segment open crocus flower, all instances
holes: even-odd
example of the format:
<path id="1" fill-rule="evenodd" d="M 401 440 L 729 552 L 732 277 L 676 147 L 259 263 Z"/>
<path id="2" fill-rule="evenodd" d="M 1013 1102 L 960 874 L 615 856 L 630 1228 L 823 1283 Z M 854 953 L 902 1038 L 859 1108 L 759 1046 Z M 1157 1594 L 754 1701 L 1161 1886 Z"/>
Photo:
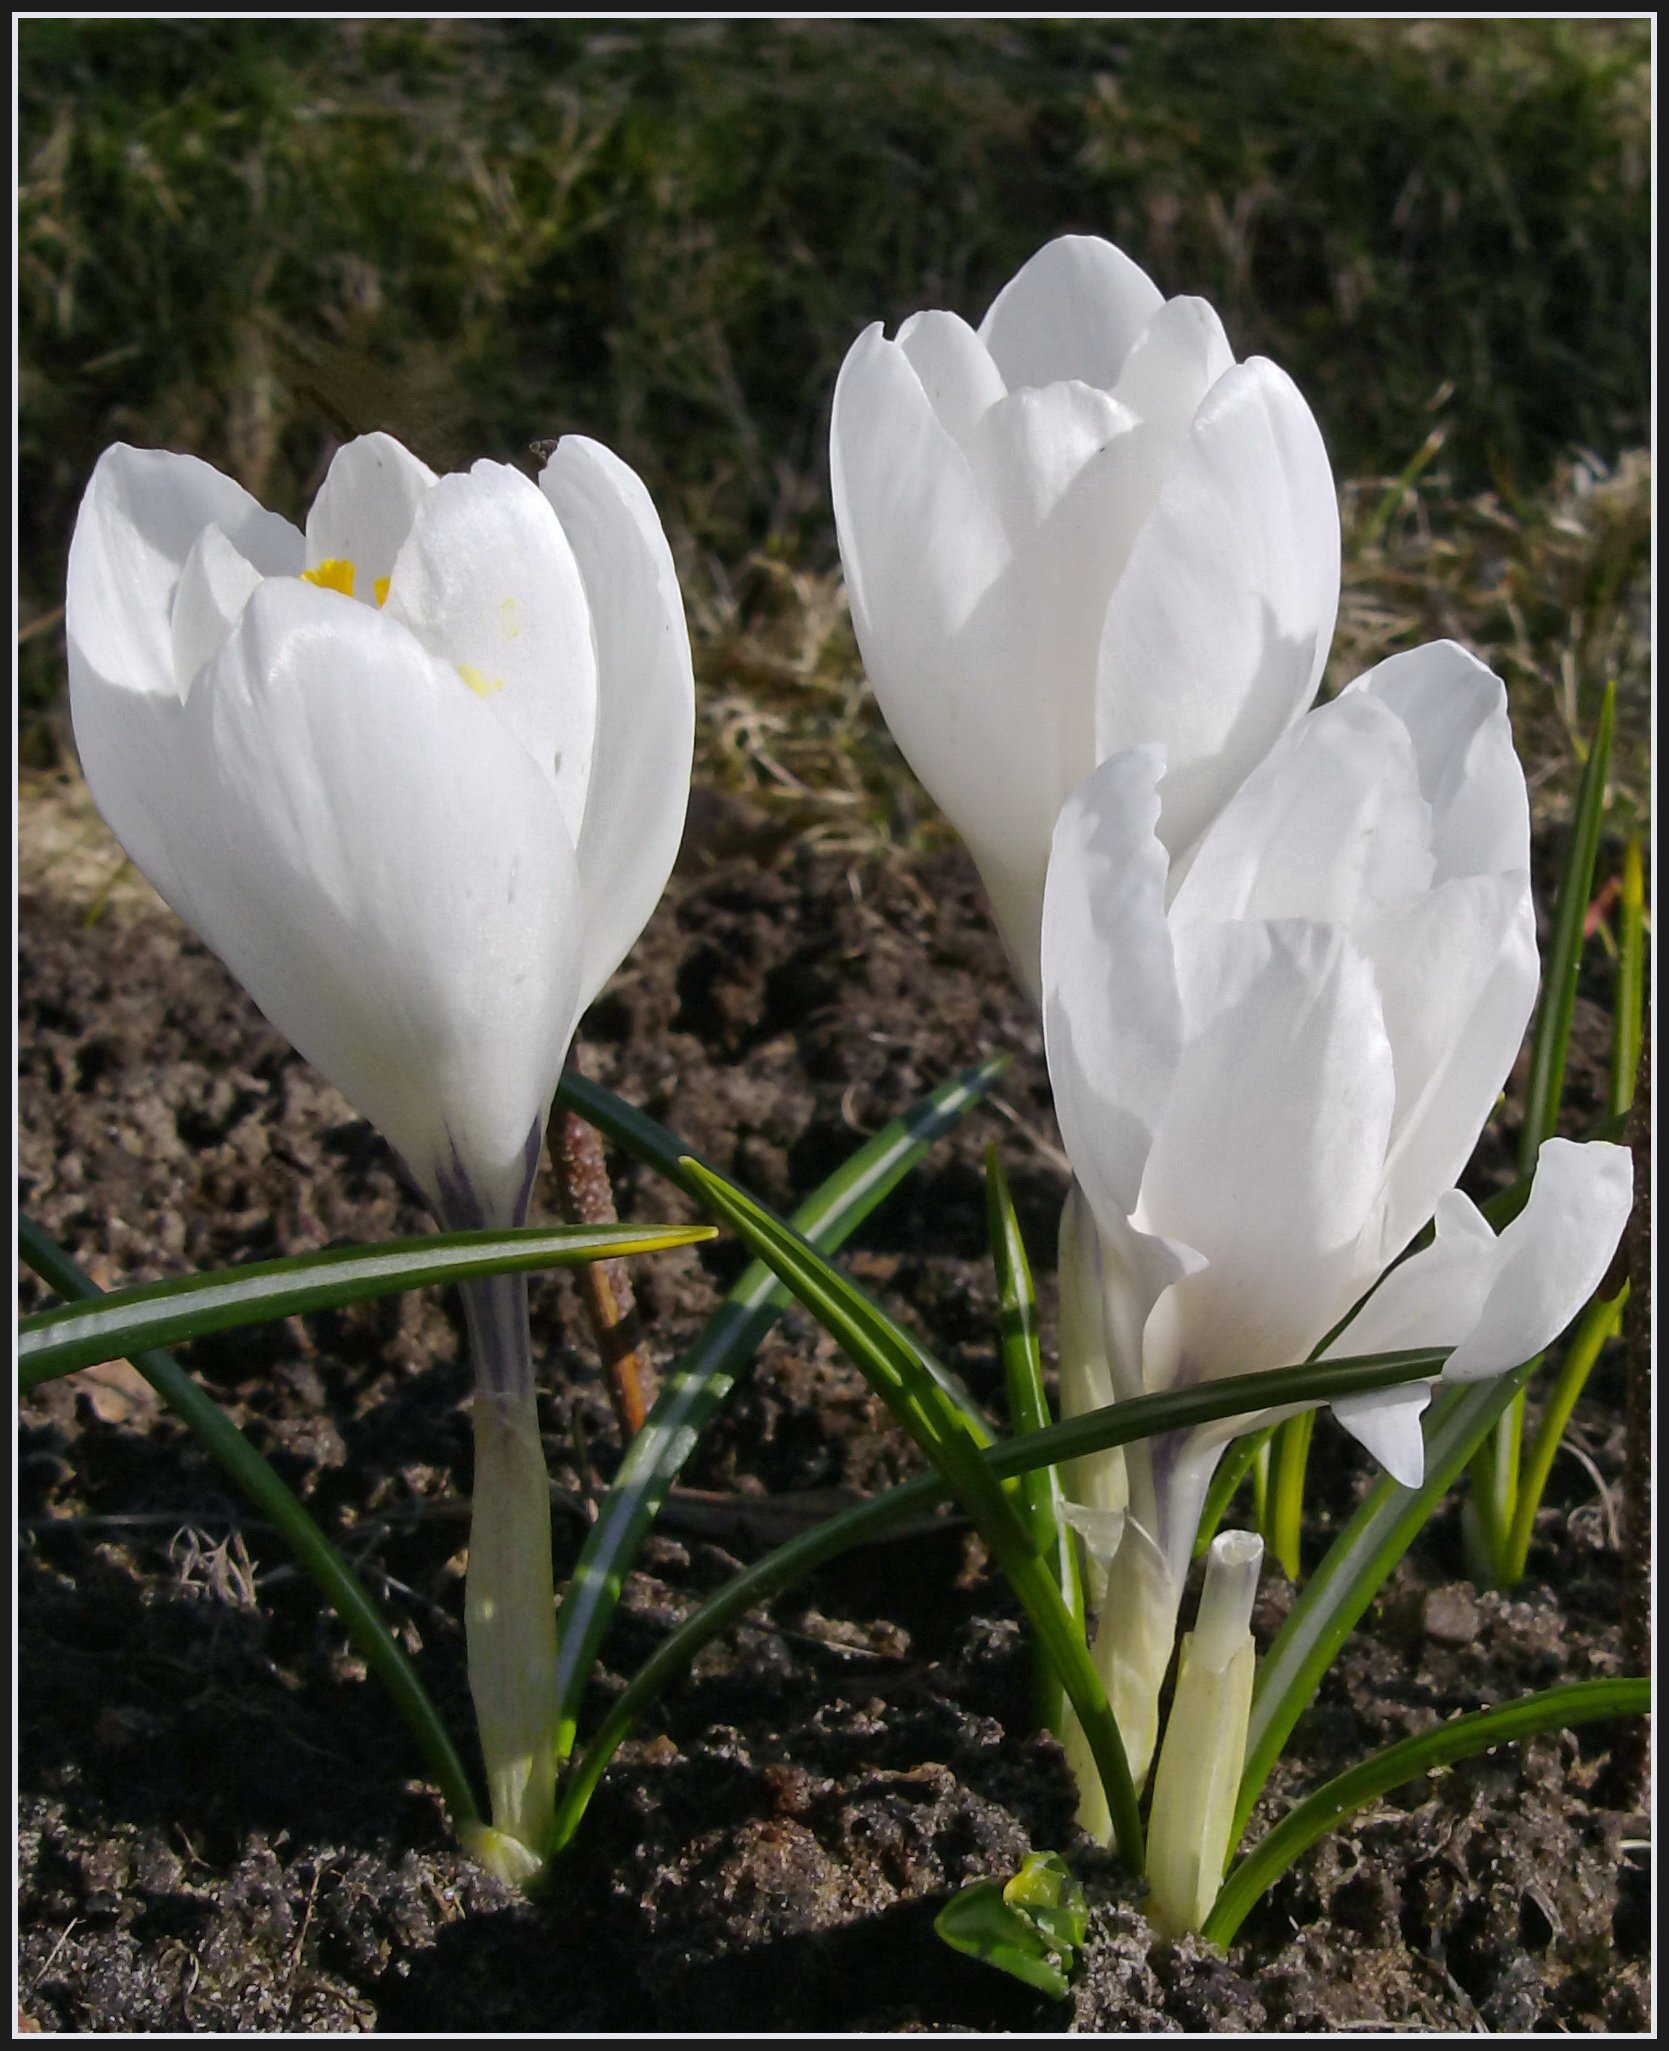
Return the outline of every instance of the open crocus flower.
<path id="1" fill-rule="evenodd" d="M 1042 941 L 1046 1045 L 1060 1124 L 1079 1187 L 1067 1231 L 1087 1235 L 1100 1280 L 1102 1387 L 1077 1389 L 1073 1408 L 1304 1361 L 1436 1213 L 1435 1241 L 1391 1272 L 1337 1342 L 1336 1352 L 1453 1346 L 1446 1379 L 1504 1373 L 1553 1340 L 1604 1276 L 1631 1206 L 1630 1157 L 1620 1146 L 1547 1142 L 1526 1208 L 1499 1238 L 1455 1185 L 1511 1067 L 1533 1005 L 1537 980 L 1526 794 L 1499 681 L 1455 645 L 1441 642 L 1389 660 L 1287 731 L 1180 864 L 1158 836 L 1165 757 L 1152 746 L 1119 752 L 1093 772 L 1065 808 L 1053 841 Z M 1277 1410 L 1126 1448 L 1129 1500 L 1113 1556 L 1096 1649 L 1136 1775 L 1152 1756 L 1156 1702 L 1206 1488 L 1227 1439 L 1288 1412 Z M 1335 1413 L 1403 1483 L 1421 1476 L 1423 1386 L 1340 1401 Z"/>
<path id="2" fill-rule="evenodd" d="M 1236 364 L 1215 312 L 1198 298 L 1166 299 L 1131 259 L 1100 239 L 1072 235 L 1046 245 L 1001 292 L 977 332 L 949 311 L 915 314 L 890 342 L 876 323 L 851 348 L 836 388 L 830 444 L 834 507 L 855 631 L 883 715 L 912 769 L 963 837 L 979 866 L 1017 975 L 1037 996 L 1040 918 L 1051 835 L 1064 800 L 1099 761 L 1136 743 L 1166 749 L 1159 839 L 1178 858 L 1315 694 L 1330 642 L 1339 588 L 1339 527 L 1331 470 L 1312 414 L 1286 375 L 1262 358 Z"/>
<path id="3" fill-rule="evenodd" d="M 198 459 L 116 446 L 101 458 L 83 503 L 69 558 L 67 629 L 74 732 L 92 794 L 131 858 L 244 984 L 264 1013 L 388 1138 L 442 1220 L 456 1228 L 521 1223 L 552 1097 L 578 1017 L 622 959 L 660 897 L 682 832 L 693 742 L 693 684 L 683 609 L 666 540 L 638 477 L 597 443 L 568 437 L 536 483 L 496 462 L 441 479 L 386 434 L 341 449 L 300 533 Z M 533 1846 L 549 1816 L 552 1774 L 545 1728 L 554 1709 L 548 1486 L 538 1438 L 522 1279 L 505 1276 L 464 1291 L 480 1389 L 470 1580 L 470 1659 L 496 1814 L 509 1838 Z"/>

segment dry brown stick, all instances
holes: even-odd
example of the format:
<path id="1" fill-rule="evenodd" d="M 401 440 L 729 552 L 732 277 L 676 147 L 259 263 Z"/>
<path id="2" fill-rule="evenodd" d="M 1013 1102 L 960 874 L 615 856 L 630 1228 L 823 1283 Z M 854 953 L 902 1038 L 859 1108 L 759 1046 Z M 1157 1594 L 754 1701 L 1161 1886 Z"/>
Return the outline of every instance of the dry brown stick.
<path id="1" fill-rule="evenodd" d="M 1628 1230 L 1629 1302 L 1625 1315 L 1627 1378 L 1622 1520 L 1623 1620 L 1625 1656 L 1629 1672 L 1650 1673 L 1651 1635 L 1651 1536 L 1650 1521 L 1652 1406 L 1651 1323 L 1651 1014 L 1648 1000 L 1628 1136 L 1633 1155 L 1634 1205 Z M 1639 1801 L 1646 1802 L 1649 1749 L 1646 1719 L 1635 1717 L 1624 1722 L 1619 1744 Z"/>
<path id="2" fill-rule="evenodd" d="M 654 1373 L 625 1260 L 605 1259 L 581 1265 L 577 1277 L 596 1338 L 623 1443 L 629 1442 L 641 1426 L 654 1390 Z M 559 1207 L 567 1223 L 599 1225 L 618 1222 L 599 1133 L 577 1115 L 561 1110 L 551 1124 L 550 1149 L 557 1179 Z M 581 1068 L 577 1047 L 569 1057 L 575 1068 Z"/>

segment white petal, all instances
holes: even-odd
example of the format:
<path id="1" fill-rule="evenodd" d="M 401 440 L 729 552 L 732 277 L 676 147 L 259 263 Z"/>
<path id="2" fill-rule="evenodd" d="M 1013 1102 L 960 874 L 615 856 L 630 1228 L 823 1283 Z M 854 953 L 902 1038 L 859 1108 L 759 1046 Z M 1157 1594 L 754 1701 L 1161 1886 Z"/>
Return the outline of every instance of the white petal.
<path id="1" fill-rule="evenodd" d="M 1440 1195 L 1458 1180 L 1514 1063 L 1534 1004 L 1539 972 L 1529 874 L 1460 876 L 1449 880 L 1407 909 L 1389 914 L 1361 936 L 1377 974 L 1396 1069 L 1397 1109 L 1388 1153 L 1378 1260 L 1394 1258 L 1430 1215 Z"/>
<path id="2" fill-rule="evenodd" d="M 1313 416 L 1289 379 L 1267 362 L 1255 358 L 1220 377 L 1198 411 L 1188 441 L 1141 534 L 1110 601 L 1101 644 L 1096 746 L 1102 756 L 1138 742 L 1160 741 L 1169 753 L 1161 836 L 1175 855 L 1183 852 L 1308 702 L 1321 676 L 1337 610 L 1340 533 L 1331 471 Z"/>
<path id="3" fill-rule="evenodd" d="M 398 622 L 329 590 L 272 580 L 253 595 L 233 636 L 201 677 L 183 713 L 212 779 L 191 795 L 198 929 L 276 1026 L 386 1134 L 434 1203 L 463 1180 L 488 1223 L 512 1217 L 573 1027 L 583 911 L 556 793 L 500 720 Z"/>
<path id="4" fill-rule="evenodd" d="M 1098 238 L 1072 234 L 1053 241 L 1033 256 L 1000 292 L 978 330 L 1011 391 L 1073 378 L 1109 390 L 1116 382 L 1135 341 L 1163 299 L 1142 269 L 1114 246 Z"/>
<path id="5" fill-rule="evenodd" d="M 1453 1345 L 1476 1324 L 1495 1272 L 1498 1240 L 1474 1204 L 1460 1191 L 1451 1189 L 1436 1203 L 1432 1244 L 1388 1272 L 1339 1336 L 1326 1348 L 1323 1358 L 1345 1358 L 1431 1346 Z"/>
<path id="6" fill-rule="evenodd" d="M 678 850 L 688 801 L 694 731 L 694 691 L 688 631 L 673 558 L 648 493 L 634 472 L 600 444 L 572 435 L 562 440 L 539 480 L 573 549 L 587 593 L 599 664 L 597 727 L 590 790 L 576 856 L 588 910 L 580 995 L 582 1011 L 614 972 L 659 903 Z"/>
<path id="7" fill-rule="evenodd" d="M 1371 699 L 1356 696 L 1320 707 L 1287 730 L 1206 831 L 1172 903 L 1172 919 L 1309 919 L 1357 932 L 1386 913 L 1421 901 L 1432 879 L 1431 811 L 1421 793 L 1413 745 L 1397 716 Z"/>
<path id="8" fill-rule="evenodd" d="M 597 717 L 598 675 L 589 608 L 575 557 L 553 508 L 532 481 L 506 465 L 481 461 L 468 473 L 445 476 L 423 495 L 395 562 L 387 591 L 386 614 L 408 626 L 430 652 L 448 664 L 519 740 L 557 792 L 571 842 L 577 843 L 586 808 Z"/>
<path id="9" fill-rule="evenodd" d="M 1341 697 L 1362 694 L 1386 705 L 1407 727 L 1416 751 L 1422 789 L 1433 812 L 1437 878 L 1529 869 L 1529 810 L 1525 778 L 1514 749 L 1503 684 L 1492 672 L 1452 641 L 1440 641 L 1392 657 L 1355 681 Z"/>
<path id="10" fill-rule="evenodd" d="M 1182 1045 L 1182 1014 L 1169 931 L 1164 918 L 1165 854 L 1154 833 L 1163 754 L 1149 747 L 1128 751 L 1100 765 L 1069 798 L 1054 832 L 1045 896 L 1042 942 L 1045 1044 L 1058 1115 L 1066 1149 L 1099 1223 L 1123 1220 L 1136 1210 L 1150 1149 L 1173 1084 Z"/>
<path id="11" fill-rule="evenodd" d="M 1114 397 L 1146 423 L 1159 427 L 1179 446 L 1211 387 L 1232 368 L 1235 360 L 1218 315 L 1205 299 L 1183 296 L 1167 301 L 1157 309 L 1134 345 L 1114 389 Z"/>
<path id="12" fill-rule="evenodd" d="M 1006 393 L 1005 382 L 982 342 L 969 325 L 954 313 L 929 310 L 912 316 L 901 325 L 896 339 L 916 373 L 937 417 L 954 440 L 965 443 L 980 417 Z"/>
<path id="13" fill-rule="evenodd" d="M 963 454 L 936 415 L 907 357 L 875 327 L 858 340 L 845 361 L 835 395 L 830 451 L 834 506 L 855 631 L 869 677 L 893 738 L 923 785 L 967 841 L 989 889 L 1019 972 L 1035 989 L 1037 927 L 1050 833 L 1065 794 L 1052 691 L 1039 691 L 1033 610 L 1012 578 L 1014 555 Z"/>
<path id="14" fill-rule="evenodd" d="M 1093 772 L 1066 803 L 1054 834 L 1043 912 L 1042 971 L 1046 1052 L 1063 1140 L 1101 1237 L 1102 1327 L 1120 1392 L 1137 1393 L 1142 1386 L 1142 1327 L 1158 1294 L 1197 1261 L 1188 1248 L 1132 1229 L 1145 1166 L 1179 1059 L 1182 1018 L 1163 904 L 1165 857 L 1153 833 L 1162 755 L 1149 748 L 1117 756 Z"/>
<path id="15" fill-rule="evenodd" d="M 1146 1360 L 1150 1387 L 1272 1367 L 1303 1358 L 1360 1288 L 1358 1239 L 1375 1203 L 1394 1101 L 1392 1062 L 1370 964 L 1348 937 L 1331 928 L 1282 923 L 1183 926 L 1174 936 L 1185 1027 L 1184 1049 L 1144 1175 L 1138 1225 L 1188 1242 L 1208 1264 L 1170 1290 L 1148 1321 Z"/>
<path id="16" fill-rule="evenodd" d="M 182 569 L 172 606 L 171 633 L 175 674 L 183 698 L 202 665 L 216 653 L 235 624 L 247 600 L 263 578 L 216 525 L 204 529 Z"/>
<path id="17" fill-rule="evenodd" d="M 365 604 L 374 604 L 376 580 L 390 577 L 419 505 L 436 483 L 435 473 L 392 437 L 378 431 L 355 439 L 338 449 L 306 522 L 307 565 L 315 568 L 325 562 L 350 562 L 355 568 L 352 595 Z"/>
<path id="18" fill-rule="evenodd" d="M 1042 528 L 1088 461 L 1135 428 L 1135 416 L 1104 392 L 1080 382 L 1065 381 L 1044 388 L 1024 388 L 986 408 L 962 442 L 989 505 L 998 512 L 1012 545 L 1020 549 Z M 1108 580 L 1096 609 L 1099 616 L 1112 582 Z"/>
<path id="19" fill-rule="evenodd" d="M 1596 1142 L 1581 1144 L 1553 1138 L 1542 1145 L 1528 1204 L 1497 1241 L 1494 1276 L 1476 1324 L 1461 1339 L 1444 1370 L 1444 1380 L 1471 1381 L 1508 1371 L 1552 1343 L 1597 1288 L 1611 1263 L 1633 1205 L 1632 1160 L 1627 1148 Z"/>
<path id="20" fill-rule="evenodd" d="M 126 690 L 175 694 L 183 681 L 174 671 L 170 620 L 175 588 L 187 558 L 203 529 L 215 524 L 262 574 L 297 574 L 302 562 L 302 539 L 289 524 L 263 510 L 246 491 L 197 458 L 117 444 L 101 456 L 82 503 L 69 556 L 66 601 L 66 627 L 72 669 Z"/>
<path id="21" fill-rule="evenodd" d="M 1407 1389 L 1395 1389 L 1363 1396 L 1336 1399 L 1331 1407 L 1335 1417 L 1402 1487 L 1418 1488 L 1424 1476 L 1424 1441 L 1420 1418 L 1431 1400 L 1431 1388 L 1422 1383 Z"/>

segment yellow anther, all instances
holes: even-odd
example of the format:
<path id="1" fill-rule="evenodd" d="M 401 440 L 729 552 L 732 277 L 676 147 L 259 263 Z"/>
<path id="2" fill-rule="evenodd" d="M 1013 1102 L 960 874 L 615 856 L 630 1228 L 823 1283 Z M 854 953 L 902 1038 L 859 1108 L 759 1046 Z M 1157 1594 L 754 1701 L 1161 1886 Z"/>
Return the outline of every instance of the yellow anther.
<path id="1" fill-rule="evenodd" d="M 325 559 L 313 567 L 302 572 L 302 579 L 316 586 L 331 589 L 350 597 L 354 595 L 355 565 L 350 559 Z"/>
<path id="2" fill-rule="evenodd" d="M 392 580 L 388 577 L 378 577 L 374 582 L 375 603 L 379 608 L 383 606 L 387 598 Z"/>
<path id="3" fill-rule="evenodd" d="M 498 694 L 504 689 L 503 679 L 489 678 L 471 665 L 458 665 L 459 674 L 472 693 L 484 699 Z"/>

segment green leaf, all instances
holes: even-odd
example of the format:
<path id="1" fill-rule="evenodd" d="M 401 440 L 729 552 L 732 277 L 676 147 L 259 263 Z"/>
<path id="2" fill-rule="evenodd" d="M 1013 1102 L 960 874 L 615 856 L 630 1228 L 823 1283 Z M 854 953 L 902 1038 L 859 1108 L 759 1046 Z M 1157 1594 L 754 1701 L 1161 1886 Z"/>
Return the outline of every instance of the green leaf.
<path id="1" fill-rule="evenodd" d="M 1192 1555 L 1196 1559 L 1203 1558 L 1242 1482 L 1279 1427 L 1269 1426 L 1233 1441 L 1220 1462 L 1209 1486 Z M 1260 1512 L 1255 1520 L 1260 1530 L 1264 1525 L 1264 1516 Z"/>
<path id="2" fill-rule="evenodd" d="M 1506 1536 L 1503 1553 L 1504 1585 L 1512 1586 L 1524 1576 L 1535 1519 L 1565 1427 L 1607 1340 L 1619 1330 L 1629 1294 L 1627 1284 L 1613 1299 L 1591 1299 L 1569 1341 L 1522 1468 L 1513 1523 Z"/>
<path id="3" fill-rule="evenodd" d="M 1009 1881 L 985 1880 L 965 1888 L 947 1902 L 935 1918 L 934 1930 L 946 1944 L 1057 1998 L 1064 1997 L 1087 1929 L 1087 1904 L 1082 1889 L 1057 1854 L 1033 1852 Z"/>
<path id="4" fill-rule="evenodd" d="M 1442 1392 L 1425 1420 L 1424 1480 L 1416 1490 L 1382 1476 L 1315 1570 L 1259 1666 L 1247 1736 L 1246 1757 L 1232 1841 L 1238 1841 L 1252 1809 L 1299 1716 L 1308 1707 L 1335 1655 L 1407 1548 L 1532 1371 L 1533 1362 L 1497 1379 Z"/>
<path id="5" fill-rule="evenodd" d="M 709 1226 L 578 1226 L 432 1235 L 292 1257 L 109 1292 L 94 1302 L 64 1303 L 23 1319 L 18 1345 L 20 1382 L 24 1390 L 98 1362 L 131 1356 L 135 1350 L 174 1345 L 206 1335 L 424 1286 L 504 1272 L 659 1251 L 713 1237 Z"/>
<path id="6" fill-rule="evenodd" d="M 166 1353 L 148 1348 L 130 1356 L 135 1368 L 182 1419 L 241 1491 L 276 1530 L 339 1616 L 353 1645 L 386 1688 L 427 1762 L 457 1829 L 481 1822 L 469 1779 L 415 1667 L 384 1624 L 372 1596 L 300 1502 L 224 1414 Z M 31 1221 L 19 1220 L 19 1254 L 52 1289 L 67 1299 L 96 1300 L 100 1292 L 74 1261 Z"/>
<path id="7" fill-rule="evenodd" d="M 1642 1043 L 1645 984 L 1644 958 L 1645 940 L 1644 883 L 1641 844 L 1636 835 L 1627 844 L 1619 885 L 1618 954 L 1614 995 L 1613 1042 L 1610 1103 L 1613 1115 L 1624 1116 L 1632 1106 Z"/>
<path id="8" fill-rule="evenodd" d="M 575 1766 L 560 1796 L 550 1855 L 570 1843 L 609 1760 L 655 1697 L 729 1624 L 843 1553 L 878 1540 L 927 1511 L 951 1491 L 935 1473 L 848 1509 L 785 1544 L 736 1575 L 667 1637 L 630 1680 Z M 1005 1478 L 1166 1432 L 1182 1430 L 1262 1409 L 1268 1374 L 1258 1373 L 1115 1404 L 992 1449 L 984 1455 L 994 1475 Z M 1438 1373 L 1447 1349 L 1416 1350 L 1305 1364 L 1279 1373 L 1286 1400 L 1325 1402 L 1339 1396 L 1371 1393 Z"/>
<path id="9" fill-rule="evenodd" d="M 1044 1386 L 1035 1292 L 1031 1271 L 1010 1192 L 994 1145 L 986 1151 L 987 1224 L 997 1282 L 1000 1336 L 1011 1427 L 1017 1434 L 1046 1429 L 1052 1421 Z M 1054 1577 L 1067 1610 L 1080 1632 L 1084 1627 L 1084 1603 L 1075 1538 L 1063 1515 L 1065 1499 L 1058 1468 L 1034 1469 L 1022 1484 L 1027 1518 L 1035 1545 Z M 1065 1729 L 1065 1696 L 1061 1675 L 1036 1647 L 1034 1689 L 1039 1724 L 1061 1737 Z"/>
<path id="10" fill-rule="evenodd" d="M 1231 1872 L 1201 1931 L 1207 1941 L 1227 1946 L 1253 1904 L 1306 1850 L 1347 1816 L 1396 1787 L 1460 1759 L 1480 1755 L 1505 1742 L 1594 1721 L 1650 1712 L 1650 1682 L 1646 1679 L 1612 1678 L 1583 1681 L 1549 1689 L 1501 1707 L 1460 1715 L 1433 1730 L 1392 1745 L 1334 1779 L 1299 1804 L 1254 1846 Z"/>
<path id="11" fill-rule="evenodd" d="M 559 1758 L 572 1752 L 583 1698 L 602 1640 L 640 1545 L 705 1427 L 730 1391 L 738 1373 L 792 1298 L 766 1265 L 749 1265 L 665 1383 L 626 1453 L 585 1540 L 558 1614 Z M 950 1080 L 867 1142 L 793 1213 L 793 1227 L 826 1253 L 836 1249 L 982 1096 L 1008 1063 L 1000 1054 Z M 603 1129 L 615 1138 L 627 1132 L 658 1168 L 668 1156 L 675 1167 L 688 1150 L 643 1115 L 622 1104 Z M 586 1105 L 578 1114 L 600 1123 L 608 1093 L 586 1083 Z"/>
<path id="12" fill-rule="evenodd" d="M 812 1249 L 724 1180 L 691 1164 L 709 1207 L 737 1230 L 835 1337 L 950 1485 L 993 1554 L 1061 1678 L 1103 1779 L 1120 1857 L 1135 1875 L 1142 1870 L 1141 1826 L 1123 1746 L 1079 1625 L 1074 1623 L 1024 1521 L 980 1454 L 989 1434 L 952 1376 Z"/>
<path id="13" fill-rule="evenodd" d="M 1271 1436 L 1264 1535 L 1280 1568 L 1290 1581 L 1297 1582 L 1301 1574 L 1302 1517 L 1306 1474 L 1315 1413 L 1307 1410 L 1277 1425 Z"/>

